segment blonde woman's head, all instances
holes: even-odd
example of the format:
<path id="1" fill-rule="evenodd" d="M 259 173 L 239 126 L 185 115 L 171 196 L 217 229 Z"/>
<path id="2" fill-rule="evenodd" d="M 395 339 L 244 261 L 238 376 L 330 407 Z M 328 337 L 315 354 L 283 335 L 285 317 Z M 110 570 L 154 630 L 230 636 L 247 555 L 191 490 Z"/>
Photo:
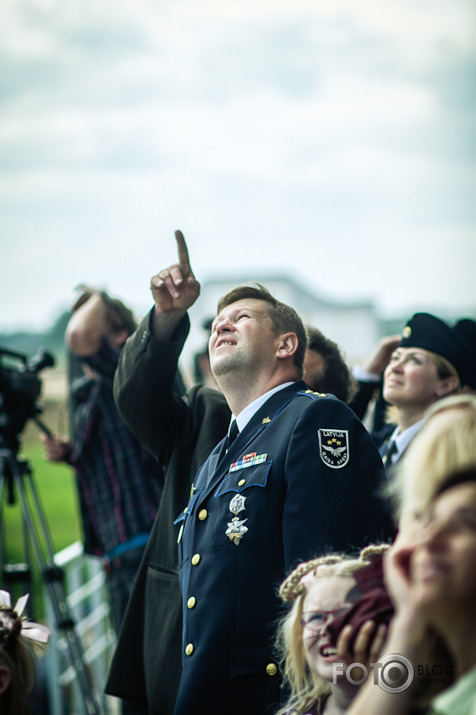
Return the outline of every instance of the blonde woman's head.
<path id="1" fill-rule="evenodd" d="M 476 395 L 455 395 L 443 399 L 436 403 L 426 412 L 424 424 L 410 445 L 397 477 L 397 489 L 399 493 L 401 519 L 405 520 L 409 515 L 417 516 L 420 511 L 426 507 L 446 478 L 450 475 L 476 465 Z"/>

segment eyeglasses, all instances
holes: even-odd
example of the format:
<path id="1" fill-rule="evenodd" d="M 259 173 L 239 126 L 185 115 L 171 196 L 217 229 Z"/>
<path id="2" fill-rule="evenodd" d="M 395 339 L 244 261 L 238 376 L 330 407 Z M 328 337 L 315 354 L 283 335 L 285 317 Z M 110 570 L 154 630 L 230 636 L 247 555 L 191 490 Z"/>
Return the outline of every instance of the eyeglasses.
<path id="1" fill-rule="evenodd" d="M 315 632 L 319 632 L 325 628 L 331 621 L 343 615 L 349 611 L 352 606 L 353 605 L 349 604 L 338 609 L 328 610 L 320 610 L 303 612 L 301 619 L 301 626 Z"/>

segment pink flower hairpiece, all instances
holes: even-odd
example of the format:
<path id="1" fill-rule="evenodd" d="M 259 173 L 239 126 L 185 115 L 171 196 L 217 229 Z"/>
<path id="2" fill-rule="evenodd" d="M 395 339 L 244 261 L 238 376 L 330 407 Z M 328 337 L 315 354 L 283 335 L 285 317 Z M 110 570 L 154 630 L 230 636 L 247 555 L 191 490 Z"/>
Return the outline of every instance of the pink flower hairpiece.
<path id="1" fill-rule="evenodd" d="M 327 560 L 324 562 L 316 565 L 301 577 L 299 582 L 304 585 L 305 589 L 309 590 L 310 587 L 315 578 L 318 576 L 318 572 L 323 569 L 330 564 L 338 562 L 334 560 Z M 337 560 L 340 561 L 340 559 Z"/>
<path id="2" fill-rule="evenodd" d="M 29 621 L 23 615 L 24 610 L 30 594 L 27 594 L 19 598 L 14 608 L 11 605 L 11 595 L 6 591 L 0 590 L 0 645 L 8 641 L 10 637 L 16 637 L 20 636 L 42 643 L 46 643 L 52 632 L 47 626 Z"/>
<path id="3" fill-rule="evenodd" d="M 316 576 L 317 571 L 317 567 L 316 567 L 306 573 L 300 580 L 300 583 L 302 583 L 306 589 L 307 591 L 314 580 Z"/>

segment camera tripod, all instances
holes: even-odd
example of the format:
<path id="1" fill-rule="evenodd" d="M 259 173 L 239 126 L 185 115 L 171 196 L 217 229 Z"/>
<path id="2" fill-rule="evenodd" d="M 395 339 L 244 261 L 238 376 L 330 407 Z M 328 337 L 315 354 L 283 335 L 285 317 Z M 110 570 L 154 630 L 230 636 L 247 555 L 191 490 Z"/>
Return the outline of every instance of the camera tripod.
<path id="1" fill-rule="evenodd" d="M 34 480 L 31 466 L 27 460 L 18 456 L 17 452 L 10 447 L 0 449 L 0 510 L 2 506 L 5 487 L 7 488 L 7 500 L 9 504 L 15 504 L 15 489 L 19 496 L 24 530 L 24 546 L 27 554 L 29 536 L 40 571 L 44 580 L 56 622 L 56 626 L 65 636 L 70 665 L 74 669 L 84 705 L 86 715 L 100 715 L 101 711 L 96 699 L 85 663 L 83 647 L 75 629 L 75 625 L 67 604 L 62 580 L 63 572 L 54 562 L 54 550 L 46 518 Z M 2 517 L 0 511 L 0 530 L 3 526 Z M 24 565 L 27 573 L 31 571 L 28 565 Z"/>

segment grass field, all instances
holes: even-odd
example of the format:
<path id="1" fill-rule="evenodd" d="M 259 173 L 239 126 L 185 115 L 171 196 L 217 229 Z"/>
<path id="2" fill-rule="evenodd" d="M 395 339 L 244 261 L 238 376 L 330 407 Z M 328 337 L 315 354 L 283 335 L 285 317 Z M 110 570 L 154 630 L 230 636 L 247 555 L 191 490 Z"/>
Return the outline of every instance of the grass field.
<path id="1" fill-rule="evenodd" d="M 27 459 L 32 469 L 32 476 L 23 478 L 25 491 L 28 491 L 28 479 L 33 480 L 40 498 L 49 528 L 55 552 L 81 538 L 76 489 L 74 474 L 70 467 L 65 464 L 51 464 L 44 459 L 42 445 L 38 443 L 28 444 L 21 451 L 21 455 Z M 15 487 L 14 491 L 15 505 L 9 505 L 4 498 L 2 509 L 2 521 L 4 525 L 4 533 L 7 563 L 22 560 L 22 513 L 19 495 Z M 36 514 L 36 507 L 32 504 L 32 512 Z"/>

